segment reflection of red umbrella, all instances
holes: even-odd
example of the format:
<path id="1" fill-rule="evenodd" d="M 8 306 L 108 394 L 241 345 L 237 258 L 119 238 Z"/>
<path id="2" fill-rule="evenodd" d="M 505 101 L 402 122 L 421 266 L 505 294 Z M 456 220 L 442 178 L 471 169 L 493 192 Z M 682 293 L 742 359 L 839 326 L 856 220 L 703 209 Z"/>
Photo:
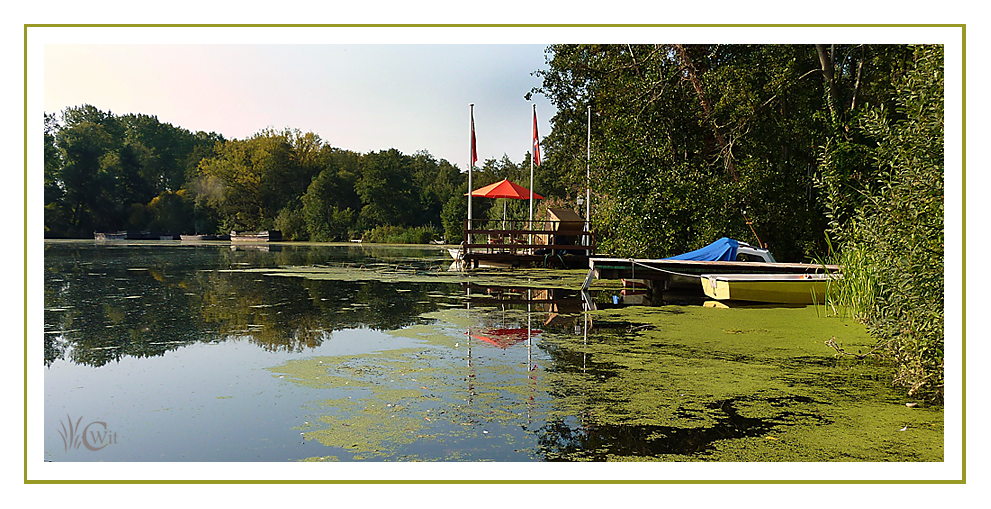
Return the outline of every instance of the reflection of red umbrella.
<path id="1" fill-rule="evenodd" d="M 481 188 L 472 191 L 472 196 L 491 198 L 505 198 L 526 200 L 530 198 L 530 190 L 506 179 Z M 533 192 L 533 199 L 542 199 L 545 197 Z"/>
<path id="2" fill-rule="evenodd" d="M 528 338 L 528 330 L 525 328 L 503 328 L 501 329 L 491 329 L 486 331 L 482 334 L 473 334 L 472 337 L 494 345 L 504 349 L 514 344 L 524 341 Z M 542 332 L 539 330 L 529 330 L 531 336 Z"/>

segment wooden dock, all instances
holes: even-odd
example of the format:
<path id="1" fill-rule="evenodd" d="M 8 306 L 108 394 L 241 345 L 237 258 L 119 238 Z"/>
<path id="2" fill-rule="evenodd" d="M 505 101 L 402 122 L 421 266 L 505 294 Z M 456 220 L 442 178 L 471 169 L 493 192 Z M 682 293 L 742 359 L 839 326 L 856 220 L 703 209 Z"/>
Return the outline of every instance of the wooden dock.
<path id="1" fill-rule="evenodd" d="M 708 274 L 811 274 L 836 273 L 840 271 L 840 267 L 836 265 L 808 264 L 804 263 L 770 263 L 731 261 L 694 261 L 680 260 L 588 257 L 589 272 L 582 289 L 588 289 L 593 279 L 605 279 L 644 280 L 648 287 L 655 290 L 665 291 L 674 288 L 696 289 L 701 292 L 701 275 Z"/>
<path id="2" fill-rule="evenodd" d="M 588 266 L 589 257 L 595 253 L 595 234 L 587 229 L 590 225 L 576 216 L 577 220 L 562 220 L 563 212 L 556 209 L 557 215 L 552 214 L 550 219 L 538 221 L 518 220 L 474 220 L 469 228 L 469 221 L 464 221 L 462 242 L 459 249 L 452 251 L 452 255 L 463 263 L 464 268 L 495 267 L 514 267 L 537 266 L 565 268 L 582 268 Z"/>

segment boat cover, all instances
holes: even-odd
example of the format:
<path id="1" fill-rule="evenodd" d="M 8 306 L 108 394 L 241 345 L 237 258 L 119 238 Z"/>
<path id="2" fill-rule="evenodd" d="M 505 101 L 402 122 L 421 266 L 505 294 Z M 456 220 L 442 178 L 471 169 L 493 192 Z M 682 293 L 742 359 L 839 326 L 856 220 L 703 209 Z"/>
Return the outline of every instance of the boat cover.
<path id="1" fill-rule="evenodd" d="M 736 260 L 739 243 L 735 240 L 723 237 L 707 246 L 697 250 L 689 252 L 677 256 L 666 258 L 670 260 L 714 261 L 734 261 Z"/>

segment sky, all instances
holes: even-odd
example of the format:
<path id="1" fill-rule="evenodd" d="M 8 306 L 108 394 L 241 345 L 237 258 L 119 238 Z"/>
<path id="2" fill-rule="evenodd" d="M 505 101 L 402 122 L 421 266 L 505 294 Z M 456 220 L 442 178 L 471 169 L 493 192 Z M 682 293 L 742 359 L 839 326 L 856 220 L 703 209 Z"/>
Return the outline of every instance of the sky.
<path id="1" fill-rule="evenodd" d="M 542 44 L 46 44 L 44 48 L 44 111 L 54 113 L 86 103 L 115 114 L 140 113 L 157 116 L 158 120 L 193 131 L 217 132 L 228 138 L 244 139 L 265 128 L 292 128 L 316 133 L 329 145 L 362 153 L 395 148 L 409 155 L 423 149 L 464 169 L 470 154 L 470 103 L 473 103 L 479 161 L 508 155 L 513 161 L 522 162 L 531 145 L 532 105 L 536 104 L 539 137 L 547 136 L 555 109 L 543 95 L 535 94 L 529 103 L 523 96 L 542 81 L 531 73 L 547 67 Z"/>

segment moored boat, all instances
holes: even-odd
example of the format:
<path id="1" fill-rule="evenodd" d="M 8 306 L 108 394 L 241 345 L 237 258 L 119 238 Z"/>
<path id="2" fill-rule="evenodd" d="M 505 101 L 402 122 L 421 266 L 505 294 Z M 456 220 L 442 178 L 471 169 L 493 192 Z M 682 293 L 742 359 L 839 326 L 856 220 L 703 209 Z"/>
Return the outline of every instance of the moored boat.
<path id="1" fill-rule="evenodd" d="M 118 232 L 94 232 L 94 240 L 125 240 L 127 237 L 127 233 L 122 231 Z"/>
<path id="2" fill-rule="evenodd" d="M 827 296 L 836 291 L 835 281 L 842 276 L 835 273 L 814 273 L 812 274 L 729 274 L 701 275 L 701 281 L 703 290 L 707 296 L 719 301 L 739 301 L 790 304 L 824 304 Z"/>
<path id="3" fill-rule="evenodd" d="M 270 230 L 269 231 L 251 232 L 241 232 L 231 231 L 230 236 L 230 240 L 233 242 L 277 242 L 282 240 L 281 230 Z"/>
<path id="4" fill-rule="evenodd" d="M 231 240 L 229 235 L 200 234 L 194 235 L 180 235 L 180 240 L 185 241 L 218 241 Z"/>

